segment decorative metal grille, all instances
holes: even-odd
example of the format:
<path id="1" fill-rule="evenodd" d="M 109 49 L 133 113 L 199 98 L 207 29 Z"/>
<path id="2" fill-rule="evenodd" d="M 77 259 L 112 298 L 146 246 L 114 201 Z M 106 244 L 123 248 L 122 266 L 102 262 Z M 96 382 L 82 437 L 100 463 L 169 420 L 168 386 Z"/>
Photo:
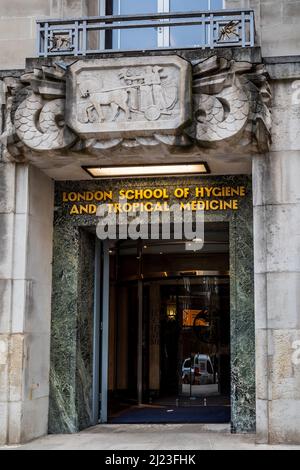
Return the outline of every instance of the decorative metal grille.
<path id="1" fill-rule="evenodd" d="M 212 49 L 222 47 L 253 47 L 255 40 L 254 12 L 250 10 L 224 10 L 220 11 L 167 13 L 95 17 L 91 18 L 73 19 L 37 20 L 38 31 L 37 38 L 37 46 L 38 56 L 43 57 L 62 55 L 68 55 L 81 56 L 112 51 L 111 47 L 107 47 L 108 43 L 107 38 L 111 32 L 129 29 L 154 28 L 158 31 L 162 31 L 166 28 L 199 26 L 199 44 L 187 48 L 208 48 Z M 170 48 L 166 44 L 164 49 Z"/>

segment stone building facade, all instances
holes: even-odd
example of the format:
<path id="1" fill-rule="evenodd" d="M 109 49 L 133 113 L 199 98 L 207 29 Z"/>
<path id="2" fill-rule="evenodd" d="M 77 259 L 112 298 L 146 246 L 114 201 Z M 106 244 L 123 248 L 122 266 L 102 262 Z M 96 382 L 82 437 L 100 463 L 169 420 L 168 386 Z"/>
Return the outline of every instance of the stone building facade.
<path id="1" fill-rule="evenodd" d="M 178 186 L 245 186 L 248 193 L 237 212 L 208 211 L 206 223 L 228 223 L 230 243 L 231 428 L 233 432 L 255 432 L 259 443 L 300 443 L 300 437 L 300 191 L 298 181 L 300 174 L 300 36 L 299 32 L 300 0 L 226 0 L 222 7 L 254 10 L 256 26 L 255 44 L 250 47 L 191 48 L 153 49 L 146 54 L 141 51 L 113 51 L 78 57 L 73 54 L 36 57 L 36 19 L 93 17 L 103 13 L 103 4 L 89 0 L 51 0 L 19 2 L 2 0 L 0 7 L 0 131 L 1 135 L 0 178 L 0 443 L 16 444 L 52 432 L 73 432 L 95 424 L 95 380 L 94 305 L 94 233 L 96 219 L 92 211 L 70 217 L 70 207 L 61 194 L 110 190 L 112 184 L 91 178 L 82 167 L 187 163 L 206 162 L 212 174 L 198 177 L 185 175 L 160 179 L 112 180 L 115 191 L 125 188 L 165 188 L 172 192 Z M 128 87 L 139 90 L 140 102 L 132 89 L 128 106 Z M 150 89 L 156 105 L 148 103 Z M 106 94 L 97 89 L 100 79 Z"/>

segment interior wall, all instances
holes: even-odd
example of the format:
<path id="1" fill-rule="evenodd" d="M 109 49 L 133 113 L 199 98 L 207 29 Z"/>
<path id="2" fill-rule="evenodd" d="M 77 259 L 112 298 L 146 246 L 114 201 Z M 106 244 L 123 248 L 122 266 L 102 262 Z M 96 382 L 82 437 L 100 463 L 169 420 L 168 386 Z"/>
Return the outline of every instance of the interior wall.
<path id="1" fill-rule="evenodd" d="M 118 373 L 116 379 L 116 386 L 118 390 L 126 390 L 128 383 L 128 363 L 127 359 L 128 355 L 128 344 L 127 340 L 128 330 L 128 295 L 126 287 L 121 286 L 118 291 L 118 314 L 119 318 L 118 321 L 117 342 L 116 346 L 117 350 L 118 364 Z"/>
<path id="2" fill-rule="evenodd" d="M 149 292 L 152 301 L 149 307 L 149 323 L 150 327 L 149 338 L 149 359 L 150 357 L 149 366 L 149 388 L 152 393 L 159 391 L 160 387 L 160 342 L 159 338 L 160 328 L 161 305 L 160 292 L 160 286 L 154 283 L 150 283 Z"/>

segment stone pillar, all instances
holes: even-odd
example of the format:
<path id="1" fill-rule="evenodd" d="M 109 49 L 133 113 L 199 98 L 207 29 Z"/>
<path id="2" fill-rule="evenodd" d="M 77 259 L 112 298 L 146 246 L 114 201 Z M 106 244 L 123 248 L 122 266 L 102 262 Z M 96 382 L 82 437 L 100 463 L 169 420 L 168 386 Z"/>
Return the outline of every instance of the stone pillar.
<path id="1" fill-rule="evenodd" d="M 50 331 L 51 299 L 52 218 L 53 206 L 53 186 L 51 180 L 36 169 L 27 165 L 0 162 L 0 169 L 0 417 L 0 444 L 14 444 L 46 434 L 48 417 Z"/>
<path id="2" fill-rule="evenodd" d="M 294 81 L 288 80 L 273 81 L 273 151 L 268 154 L 254 157 L 253 161 L 254 213 L 255 281 L 256 349 L 256 389 L 257 411 L 257 442 L 267 443 L 300 443 L 300 295 L 300 187 L 299 183 L 300 171 L 300 103 L 295 95 Z M 273 78 L 281 69 L 282 73 L 295 68 L 286 64 L 273 70 Z"/>

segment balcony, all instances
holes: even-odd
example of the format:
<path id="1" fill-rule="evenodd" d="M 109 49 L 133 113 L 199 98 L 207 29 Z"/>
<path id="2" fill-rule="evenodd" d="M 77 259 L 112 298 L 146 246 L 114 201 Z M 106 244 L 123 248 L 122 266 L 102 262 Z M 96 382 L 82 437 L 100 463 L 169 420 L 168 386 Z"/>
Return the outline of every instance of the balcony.
<path id="1" fill-rule="evenodd" d="M 223 10 L 221 11 L 202 11 L 112 16 L 92 17 L 77 19 L 53 19 L 37 21 L 37 53 L 39 57 L 62 56 L 86 56 L 101 53 L 116 51 L 134 51 L 164 49 L 213 49 L 225 47 L 254 47 L 255 43 L 254 10 Z"/>

